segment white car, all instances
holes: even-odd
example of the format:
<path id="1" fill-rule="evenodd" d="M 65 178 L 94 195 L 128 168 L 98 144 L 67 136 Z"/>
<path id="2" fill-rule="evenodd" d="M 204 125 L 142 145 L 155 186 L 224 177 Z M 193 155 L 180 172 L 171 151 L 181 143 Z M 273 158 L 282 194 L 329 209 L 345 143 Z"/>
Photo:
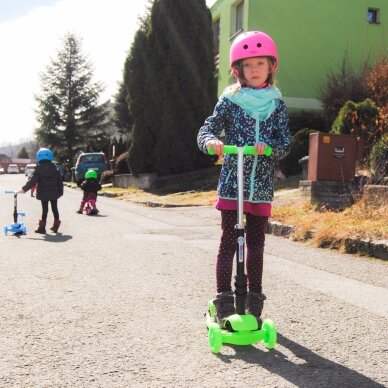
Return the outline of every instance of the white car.
<path id="1" fill-rule="evenodd" d="M 18 165 L 14 164 L 11 164 L 9 165 L 7 170 L 8 174 L 12 174 L 14 173 L 18 174 L 19 173 L 19 169 Z"/>
<path id="2" fill-rule="evenodd" d="M 36 164 L 27 164 L 24 171 L 25 172 L 25 176 L 28 176 L 34 173 L 36 166 Z"/>

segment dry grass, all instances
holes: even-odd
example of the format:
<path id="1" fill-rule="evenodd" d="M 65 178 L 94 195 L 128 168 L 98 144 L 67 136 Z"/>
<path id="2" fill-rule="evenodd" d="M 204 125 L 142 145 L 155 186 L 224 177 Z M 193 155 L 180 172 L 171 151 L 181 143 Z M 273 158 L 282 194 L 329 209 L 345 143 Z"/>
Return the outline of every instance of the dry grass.
<path id="1" fill-rule="evenodd" d="M 166 195 L 158 195 L 145 191 L 131 187 L 129 187 L 127 192 L 120 193 L 120 199 L 140 203 L 157 203 L 161 205 L 186 206 L 209 206 L 214 204 L 216 197 L 216 191 L 207 191 L 205 192 L 191 191 L 179 193 L 175 193 Z"/>
<path id="2" fill-rule="evenodd" d="M 361 198 L 352 206 L 343 211 L 318 210 L 312 206 L 308 204 L 306 200 L 295 200 L 289 203 L 285 203 L 274 207 L 273 219 L 283 223 L 296 226 L 297 230 L 292 237 L 297 240 L 305 240 L 311 237 L 311 242 L 315 245 L 321 247 L 330 247 L 342 249 L 346 238 L 355 238 L 379 240 L 382 239 L 388 239 L 388 203 L 387 199 L 382 198 L 373 203 L 363 198 Z"/>

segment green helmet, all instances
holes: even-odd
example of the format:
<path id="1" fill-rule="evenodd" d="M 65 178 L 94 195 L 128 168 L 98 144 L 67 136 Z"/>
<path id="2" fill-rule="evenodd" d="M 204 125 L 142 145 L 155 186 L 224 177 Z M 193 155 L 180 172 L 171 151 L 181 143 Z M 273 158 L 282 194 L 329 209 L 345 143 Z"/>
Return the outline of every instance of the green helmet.
<path id="1" fill-rule="evenodd" d="M 85 175 L 85 178 L 88 179 L 97 179 L 97 175 L 96 171 L 92 170 L 88 170 Z"/>

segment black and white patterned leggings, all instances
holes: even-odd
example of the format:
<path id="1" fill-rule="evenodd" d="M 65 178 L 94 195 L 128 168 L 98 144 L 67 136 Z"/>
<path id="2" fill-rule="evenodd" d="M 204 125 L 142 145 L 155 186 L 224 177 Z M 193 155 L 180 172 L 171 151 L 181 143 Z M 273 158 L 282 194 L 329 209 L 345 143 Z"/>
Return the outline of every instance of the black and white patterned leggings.
<path id="1" fill-rule="evenodd" d="M 248 283 L 248 288 L 250 292 L 262 293 L 263 257 L 266 227 L 268 222 L 268 217 L 256 216 L 246 213 L 246 224 L 245 228 L 246 234 L 246 245 L 247 249 L 246 260 Z M 235 226 L 237 223 L 237 211 L 231 210 L 223 210 L 221 213 L 221 220 L 222 233 L 217 260 L 216 270 L 217 292 L 231 291 L 231 285 L 234 257 L 236 250 L 236 231 Z"/>

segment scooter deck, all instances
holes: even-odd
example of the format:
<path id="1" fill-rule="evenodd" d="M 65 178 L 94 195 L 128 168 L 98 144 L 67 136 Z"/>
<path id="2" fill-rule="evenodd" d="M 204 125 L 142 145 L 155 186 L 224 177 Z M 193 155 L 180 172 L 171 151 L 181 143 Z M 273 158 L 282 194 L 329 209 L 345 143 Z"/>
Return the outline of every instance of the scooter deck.
<path id="1" fill-rule="evenodd" d="M 234 314 L 227 318 L 225 326 L 228 328 L 221 328 L 219 324 L 215 321 L 214 306 L 211 300 L 209 302 L 209 310 L 206 316 L 206 323 L 208 330 L 208 335 L 209 345 L 213 353 L 217 353 L 221 350 L 222 344 L 243 345 L 249 345 L 256 344 L 262 341 L 267 349 L 271 349 L 276 346 L 277 336 L 276 327 L 274 323 L 268 319 L 264 320 L 261 328 L 259 328 L 256 318 L 249 314 Z"/>

